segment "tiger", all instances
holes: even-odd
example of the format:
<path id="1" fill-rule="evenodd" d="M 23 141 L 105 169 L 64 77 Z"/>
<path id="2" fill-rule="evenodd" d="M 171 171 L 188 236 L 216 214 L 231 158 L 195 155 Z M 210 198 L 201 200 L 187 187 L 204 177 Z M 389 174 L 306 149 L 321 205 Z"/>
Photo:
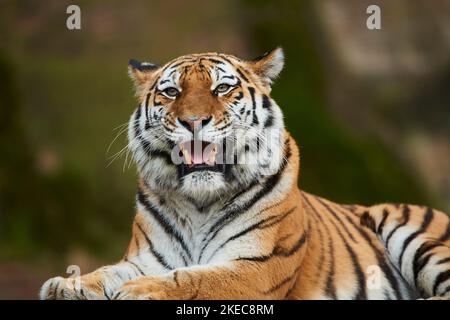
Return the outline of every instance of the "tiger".
<path id="1" fill-rule="evenodd" d="M 431 207 L 405 204 L 379 204 L 372 206 L 339 204 L 301 190 L 298 186 L 301 151 L 285 127 L 282 110 L 270 95 L 273 83 L 284 67 L 285 55 L 279 47 L 253 60 L 242 59 L 233 55 L 213 52 L 181 56 L 163 65 L 129 60 L 128 72 L 133 82 L 138 104 L 129 121 L 128 128 L 129 147 L 138 171 L 136 210 L 129 244 L 122 260 L 78 277 L 57 277 L 47 280 L 40 289 L 39 299 L 184 299 L 281 299 L 398 300 L 421 299 L 449 299 L 450 292 L 450 220 L 448 215 Z"/>

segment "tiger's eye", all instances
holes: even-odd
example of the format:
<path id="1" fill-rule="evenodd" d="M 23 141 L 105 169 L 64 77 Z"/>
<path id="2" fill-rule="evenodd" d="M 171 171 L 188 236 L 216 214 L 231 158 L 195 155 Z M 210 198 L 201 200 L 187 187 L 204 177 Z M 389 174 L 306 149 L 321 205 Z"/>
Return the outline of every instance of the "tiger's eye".
<path id="1" fill-rule="evenodd" d="M 230 85 L 226 84 L 221 84 L 217 86 L 215 90 L 218 93 L 222 93 L 228 91 L 230 89 Z"/>
<path id="2" fill-rule="evenodd" d="M 178 96 L 179 92 L 176 88 L 172 87 L 168 87 L 170 88 L 166 88 L 163 92 L 169 97 L 173 98 L 177 96 Z"/>

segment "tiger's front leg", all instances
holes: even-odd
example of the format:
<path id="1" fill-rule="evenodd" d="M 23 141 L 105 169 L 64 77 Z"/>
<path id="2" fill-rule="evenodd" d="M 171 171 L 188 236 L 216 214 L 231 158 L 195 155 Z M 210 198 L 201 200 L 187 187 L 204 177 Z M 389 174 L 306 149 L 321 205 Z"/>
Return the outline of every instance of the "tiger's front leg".
<path id="1" fill-rule="evenodd" d="M 194 267 L 180 268 L 162 276 L 153 276 L 141 277 L 128 282 L 116 292 L 113 299 L 136 300 L 166 300 L 217 299 L 221 300 L 234 299 L 281 299 L 285 298 L 289 290 L 295 282 L 295 277 L 288 277 L 281 279 L 276 279 L 284 274 L 283 270 L 270 272 L 268 268 L 260 268 L 252 262 L 234 261 L 227 264 L 212 266 L 207 265 Z"/>
<path id="2" fill-rule="evenodd" d="M 77 277 L 66 278 L 60 277 L 55 277 L 48 280 L 44 283 L 40 291 L 39 296 L 40 300 L 103 300 L 110 299 L 113 292 L 127 281 L 145 274 L 138 265 L 128 260 L 124 260 L 115 265 L 101 267 L 95 271 L 85 275 Z"/>

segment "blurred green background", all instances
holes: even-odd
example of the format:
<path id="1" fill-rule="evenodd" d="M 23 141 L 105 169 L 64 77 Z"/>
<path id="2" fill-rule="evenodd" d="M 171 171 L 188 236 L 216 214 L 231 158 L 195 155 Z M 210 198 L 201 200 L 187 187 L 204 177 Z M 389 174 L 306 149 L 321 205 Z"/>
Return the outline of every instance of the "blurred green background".
<path id="1" fill-rule="evenodd" d="M 369 204 L 389 201 L 427 204 L 448 212 L 450 204 L 450 1 L 407 0 L 385 1 L 340 0 L 290 1 L 171 0 L 161 1 L 76 1 L 0 0 L 0 298 L 35 298 L 40 284 L 50 276 L 64 275 L 67 265 L 78 264 L 84 273 L 121 258 L 128 242 L 133 215 L 136 178 L 134 167 L 124 166 L 125 157 L 120 157 L 108 165 L 115 154 L 126 145 L 126 135 L 122 133 L 107 152 L 109 145 L 136 106 L 131 84 L 126 73 L 127 62 L 130 57 L 162 64 L 182 54 L 209 51 L 227 52 L 245 58 L 253 58 L 278 45 L 284 47 L 287 59 L 285 69 L 273 89 L 273 96 L 284 110 L 287 126 L 302 148 L 300 188 L 340 202 Z M 366 28 L 366 8 L 371 4 L 381 5 L 382 30 L 371 31 Z M 77 3 L 81 8 L 82 29 L 70 31 L 66 27 L 66 7 Z"/>

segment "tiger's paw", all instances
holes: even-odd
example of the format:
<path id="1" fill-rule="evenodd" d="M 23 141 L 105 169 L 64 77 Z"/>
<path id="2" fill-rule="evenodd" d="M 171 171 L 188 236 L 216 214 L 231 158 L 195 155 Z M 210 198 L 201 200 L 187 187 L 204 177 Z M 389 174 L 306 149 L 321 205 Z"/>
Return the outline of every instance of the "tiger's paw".
<path id="1" fill-rule="evenodd" d="M 171 282 L 165 279 L 158 277 L 142 277 L 135 280 L 130 281 L 124 284 L 114 295 L 113 299 L 122 300 L 160 300 L 179 299 L 183 299 L 180 293 Z"/>
<path id="2" fill-rule="evenodd" d="M 78 300 L 99 299 L 103 299 L 105 298 L 98 284 L 91 286 L 85 285 L 79 277 L 71 278 L 56 277 L 48 280 L 44 283 L 40 290 L 39 295 L 40 300 Z"/>

